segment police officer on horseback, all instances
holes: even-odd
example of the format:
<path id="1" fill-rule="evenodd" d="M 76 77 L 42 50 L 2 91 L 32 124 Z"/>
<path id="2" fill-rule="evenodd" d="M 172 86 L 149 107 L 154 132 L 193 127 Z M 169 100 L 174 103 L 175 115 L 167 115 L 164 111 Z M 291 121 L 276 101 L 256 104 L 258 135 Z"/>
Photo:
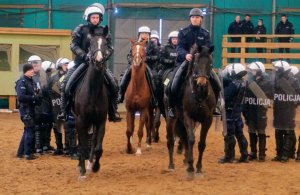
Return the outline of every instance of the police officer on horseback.
<path id="1" fill-rule="evenodd" d="M 138 42 L 142 42 L 142 41 L 146 40 L 147 45 L 146 46 L 146 61 L 147 65 L 146 74 L 147 81 L 152 95 L 152 103 L 155 107 L 157 105 L 157 101 L 155 95 L 154 96 L 155 89 L 153 81 L 153 77 L 151 72 L 153 69 L 157 64 L 159 60 L 159 48 L 155 44 L 150 42 L 150 36 L 151 32 L 149 27 L 145 26 L 141 26 L 138 30 Z M 124 100 L 125 93 L 131 78 L 131 66 L 129 66 L 127 70 L 125 72 L 121 80 L 118 101 L 121 104 Z M 127 56 L 128 64 L 131 65 L 132 59 L 132 52 L 131 49 L 129 53 Z"/>
<path id="2" fill-rule="evenodd" d="M 67 103 L 69 99 L 69 95 L 65 93 L 67 83 L 71 84 L 75 82 L 76 78 L 87 69 L 88 63 L 90 56 L 88 56 L 88 49 L 90 45 L 90 41 L 91 37 L 96 35 L 100 36 L 101 35 L 105 37 L 107 41 L 107 45 L 110 51 L 109 53 L 112 54 L 113 50 L 111 39 L 107 25 L 106 27 L 100 26 L 103 16 L 105 12 L 104 6 L 98 3 L 94 3 L 87 8 L 84 13 L 83 18 L 89 23 L 85 25 L 81 24 L 77 27 L 75 29 L 72 34 L 72 41 L 70 47 L 72 52 L 76 55 L 75 60 L 75 66 L 68 71 L 62 84 L 61 97 L 61 112 L 57 118 L 66 119 Z M 122 119 L 120 117 L 116 116 L 117 112 L 117 85 L 110 71 L 106 68 L 105 75 L 105 79 L 107 84 L 110 97 L 109 108 L 108 112 L 109 116 L 109 121 L 118 122 Z M 69 81 L 70 77 L 74 79 Z M 75 76 L 71 76 L 74 72 Z"/>
<path id="3" fill-rule="evenodd" d="M 180 30 L 178 36 L 177 57 L 176 64 L 177 68 L 175 69 L 173 78 L 169 85 L 169 106 L 168 110 L 170 119 L 175 117 L 174 109 L 177 97 L 181 88 L 181 84 L 183 83 L 183 78 L 187 70 L 188 65 L 192 60 L 193 57 L 190 51 L 194 44 L 197 44 L 199 46 L 205 46 L 209 48 L 211 45 L 211 41 L 209 33 L 207 30 L 201 27 L 202 22 L 203 18 L 203 14 L 201 10 L 197 8 L 195 8 L 190 11 L 189 15 L 191 23 L 189 26 Z M 218 100 L 219 93 L 221 89 L 221 85 L 218 76 L 211 70 L 210 81 L 212 86 L 215 94 Z"/>
<path id="4" fill-rule="evenodd" d="M 168 37 L 168 41 L 166 45 L 162 47 L 160 61 L 162 65 L 162 72 L 160 73 L 161 75 L 167 70 L 175 67 L 176 60 L 177 56 L 177 51 L 176 51 L 178 39 L 178 31 L 173 31 L 169 33 Z"/>

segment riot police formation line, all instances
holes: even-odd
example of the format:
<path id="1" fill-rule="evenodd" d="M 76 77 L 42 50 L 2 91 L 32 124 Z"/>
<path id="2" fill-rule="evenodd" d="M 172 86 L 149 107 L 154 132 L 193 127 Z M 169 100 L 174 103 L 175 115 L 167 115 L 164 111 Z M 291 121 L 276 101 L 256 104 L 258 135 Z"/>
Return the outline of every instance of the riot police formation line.
<path id="1" fill-rule="evenodd" d="M 237 140 L 241 155 L 238 162 L 247 162 L 258 159 L 261 163 L 265 161 L 266 151 L 266 130 L 268 118 L 267 113 L 269 107 L 273 104 L 273 125 L 275 129 L 276 151 L 276 156 L 271 160 L 275 161 L 286 162 L 291 158 L 300 161 L 300 135 L 299 138 L 299 143 L 296 157 L 295 158 L 296 148 L 295 121 L 297 104 L 299 106 L 300 82 L 300 75 L 299 70 L 296 66 L 291 66 L 287 61 L 273 61 L 274 71 L 269 74 L 266 71 L 263 62 L 252 62 L 247 67 L 240 63 L 230 64 L 226 66 L 222 73 L 224 88 L 225 109 L 226 115 L 226 131 L 224 139 L 225 145 L 225 155 L 218 161 L 221 163 L 233 163 L 235 156 L 235 146 Z M 242 114 L 248 127 L 250 152 L 248 152 L 248 142 L 243 133 L 244 123 L 242 119 Z"/>
<path id="2" fill-rule="evenodd" d="M 262 62 L 253 62 L 246 67 L 242 64 L 230 64 L 223 71 L 221 81 L 213 70 L 209 76 L 214 92 L 221 108 L 223 96 L 225 101 L 224 118 L 227 127 L 224 134 L 225 148 L 225 155 L 218 162 L 223 163 L 230 163 L 234 161 L 235 157 L 234 149 L 237 141 L 241 155 L 238 162 L 246 162 L 253 160 L 265 161 L 266 152 L 266 140 L 267 112 L 269 105 L 273 102 L 273 110 L 277 156 L 272 160 L 286 162 L 290 158 L 295 157 L 296 146 L 295 123 L 295 110 L 299 102 L 299 70 L 295 67 L 290 66 L 288 62 L 277 60 L 274 64 L 274 74 L 268 75 Z M 111 56 L 113 49 L 109 32 L 107 26 L 100 26 L 105 9 L 100 3 L 91 4 L 85 11 L 84 18 L 88 24 L 77 26 L 72 35 L 71 50 L 76 56 L 74 62 L 64 58 L 59 58 L 55 64 L 48 61 L 43 62 L 39 56 L 31 56 L 23 67 L 23 76 L 16 82 L 17 100 L 18 98 L 21 119 L 24 124 L 24 132 L 17 155 L 30 160 L 35 158 L 31 152 L 41 154 L 54 149 L 50 144 L 51 130 L 54 130 L 56 144 L 55 155 L 67 154 L 76 157 L 76 132 L 74 124 L 74 118 L 70 112 L 68 103 L 70 99 L 70 87 L 87 68 L 89 41 L 91 36 L 104 36 L 110 49 L 107 59 Z M 152 95 L 152 105 L 157 106 L 165 84 L 161 76 L 166 72 L 173 72 L 173 77 L 170 81 L 168 92 L 169 100 L 168 116 L 173 118 L 177 95 L 181 89 L 181 85 L 189 63 L 193 57 L 190 51 L 194 44 L 210 47 L 212 45 L 208 31 L 201 26 L 204 15 L 200 9 L 195 8 L 190 11 L 189 17 L 191 25 L 178 31 L 169 32 L 167 44 L 161 47 L 157 31 L 145 26 L 138 28 L 138 41 L 146 41 L 146 61 L 147 65 L 146 74 Z M 131 67 L 129 66 L 122 78 L 119 86 L 108 68 L 105 72 L 105 78 L 110 102 L 109 107 L 109 121 L 118 122 L 122 119 L 117 114 L 117 103 L 123 102 L 125 92 L 130 80 Z M 244 123 L 242 119 L 242 114 L 249 129 L 250 146 L 251 150 L 248 154 L 248 142 L 243 132 Z M 65 139 L 63 147 L 62 134 L 62 126 L 65 130 Z M 131 50 L 127 57 L 129 65 L 131 61 Z M 298 149 L 297 159 L 300 160 L 300 149 Z M 220 114 L 217 109 L 215 114 Z M 243 78 L 247 75 L 247 81 Z"/>

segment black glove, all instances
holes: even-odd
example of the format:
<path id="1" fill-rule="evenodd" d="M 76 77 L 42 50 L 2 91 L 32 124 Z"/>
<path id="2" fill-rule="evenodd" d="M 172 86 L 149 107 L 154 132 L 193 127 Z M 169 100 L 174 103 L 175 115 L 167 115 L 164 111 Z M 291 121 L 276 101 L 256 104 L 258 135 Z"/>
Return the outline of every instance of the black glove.
<path id="1" fill-rule="evenodd" d="M 42 96 L 38 94 L 39 95 L 35 95 L 34 98 L 34 100 L 35 104 L 40 105 L 42 101 Z"/>

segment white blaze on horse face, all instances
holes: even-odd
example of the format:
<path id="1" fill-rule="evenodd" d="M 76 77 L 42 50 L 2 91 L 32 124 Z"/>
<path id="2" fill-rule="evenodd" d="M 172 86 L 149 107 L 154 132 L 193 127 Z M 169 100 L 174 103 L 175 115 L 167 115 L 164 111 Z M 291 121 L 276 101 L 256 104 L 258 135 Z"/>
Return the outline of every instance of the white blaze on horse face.
<path id="1" fill-rule="evenodd" d="M 136 48 L 136 56 L 134 60 L 135 61 L 134 64 L 135 66 L 139 66 L 140 64 L 140 55 L 139 57 L 140 53 L 139 55 L 140 45 L 137 45 Z"/>
<path id="2" fill-rule="evenodd" d="M 100 38 L 99 37 L 97 44 L 98 42 L 98 49 L 96 59 L 96 61 L 100 62 L 101 60 L 102 62 L 103 56 L 101 51 L 100 51 L 102 43 L 102 39 Z"/>

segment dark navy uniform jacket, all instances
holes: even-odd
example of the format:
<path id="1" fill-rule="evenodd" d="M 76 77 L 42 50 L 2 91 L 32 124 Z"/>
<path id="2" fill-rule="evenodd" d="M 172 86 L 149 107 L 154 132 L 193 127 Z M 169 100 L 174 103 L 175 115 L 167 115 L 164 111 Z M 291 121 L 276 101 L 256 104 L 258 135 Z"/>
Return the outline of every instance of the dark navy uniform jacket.
<path id="1" fill-rule="evenodd" d="M 110 34 L 108 32 L 108 27 L 99 26 L 95 27 L 91 27 L 90 25 L 86 25 L 80 24 L 80 25 L 76 27 L 72 34 L 72 41 L 70 46 L 71 50 L 76 56 L 74 61 L 76 65 L 80 65 L 80 64 L 85 62 L 85 59 L 88 52 L 88 49 L 90 45 L 91 36 L 102 36 L 106 37 L 107 45 L 110 50 L 111 50 L 110 54 L 113 50 Z"/>
<path id="2" fill-rule="evenodd" d="M 211 41 L 209 33 L 205 28 L 204 30 L 201 26 L 197 26 L 189 25 L 189 26 L 180 30 L 178 36 L 178 41 L 177 52 L 178 54 L 176 59 L 177 63 L 181 63 L 185 61 L 186 59 L 186 55 L 189 54 L 192 47 L 195 43 L 200 46 L 204 46 L 209 47 L 211 46 Z"/>
<path id="3" fill-rule="evenodd" d="M 173 68 L 175 66 L 175 62 L 177 57 L 176 47 L 178 47 L 173 45 L 169 43 L 163 47 L 161 51 L 161 54 L 160 61 L 164 70 L 166 69 Z"/>
<path id="4" fill-rule="evenodd" d="M 277 25 L 275 30 L 275 34 L 293 34 L 295 33 L 294 30 L 293 24 L 287 20 L 286 19 L 286 23 L 283 23 L 281 20 Z M 291 39 L 288 37 L 281 37 L 277 39 L 281 42 L 287 42 Z"/>
<path id="5" fill-rule="evenodd" d="M 21 117 L 26 116 L 24 115 L 28 114 L 32 117 L 34 117 L 35 96 L 35 91 L 36 87 L 34 82 L 33 79 L 30 78 L 24 75 L 16 82 L 16 85 L 17 99 L 20 105 L 19 110 Z"/>

